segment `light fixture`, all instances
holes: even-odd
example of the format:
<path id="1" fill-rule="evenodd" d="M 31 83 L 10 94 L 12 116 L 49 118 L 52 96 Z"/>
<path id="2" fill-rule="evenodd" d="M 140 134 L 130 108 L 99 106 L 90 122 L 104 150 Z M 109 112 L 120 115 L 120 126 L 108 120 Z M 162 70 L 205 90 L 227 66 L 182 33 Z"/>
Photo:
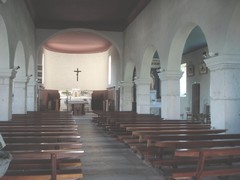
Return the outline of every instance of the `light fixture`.
<path id="1" fill-rule="evenodd" d="M 20 69 L 20 66 L 16 66 L 18 67 L 15 67 L 12 69 L 16 70 Z"/>
<path id="2" fill-rule="evenodd" d="M 39 79 L 34 80 L 38 83 L 42 82 L 39 80 L 41 79 Z"/>
<path id="3" fill-rule="evenodd" d="M 203 55 L 203 59 L 206 59 L 218 56 L 219 54 L 218 53 L 214 53 L 210 52 L 208 53 L 204 51 L 202 57 Z"/>
<path id="4" fill-rule="evenodd" d="M 158 72 L 156 73 L 160 73 L 165 71 L 166 70 L 162 68 L 158 68 L 156 71 Z"/>

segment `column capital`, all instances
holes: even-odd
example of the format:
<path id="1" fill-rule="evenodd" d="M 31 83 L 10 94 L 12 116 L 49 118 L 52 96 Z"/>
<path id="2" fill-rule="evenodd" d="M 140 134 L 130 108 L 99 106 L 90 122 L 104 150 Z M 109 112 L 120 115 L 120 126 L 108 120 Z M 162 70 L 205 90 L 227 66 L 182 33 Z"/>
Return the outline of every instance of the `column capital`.
<path id="1" fill-rule="evenodd" d="M 240 55 L 224 54 L 219 54 L 221 55 L 210 58 L 204 60 L 207 66 L 210 70 L 211 71 L 213 71 L 225 69 L 240 69 Z"/>
<path id="2" fill-rule="evenodd" d="M 33 81 L 28 81 L 28 85 L 31 86 L 37 86 L 39 84 L 37 82 Z"/>
<path id="3" fill-rule="evenodd" d="M 17 71 L 13 69 L 4 68 L 0 68 L 0 78 L 11 78 L 11 79 L 15 78 Z"/>
<path id="4" fill-rule="evenodd" d="M 30 78 L 27 76 L 19 76 L 13 79 L 15 80 L 12 80 L 16 83 L 28 83 L 28 82 Z"/>
<path id="5" fill-rule="evenodd" d="M 160 73 L 158 73 L 158 75 L 161 81 L 168 80 L 180 80 L 181 76 L 182 78 L 183 72 L 181 71 L 164 71 Z"/>
<path id="6" fill-rule="evenodd" d="M 121 81 L 117 84 L 119 84 L 119 87 L 132 87 L 133 86 L 133 82 Z"/>
<path id="7" fill-rule="evenodd" d="M 136 85 L 150 85 L 151 80 L 150 77 L 148 78 L 139 78 L 134 80 L 136 81 L 134 81 Z"/>

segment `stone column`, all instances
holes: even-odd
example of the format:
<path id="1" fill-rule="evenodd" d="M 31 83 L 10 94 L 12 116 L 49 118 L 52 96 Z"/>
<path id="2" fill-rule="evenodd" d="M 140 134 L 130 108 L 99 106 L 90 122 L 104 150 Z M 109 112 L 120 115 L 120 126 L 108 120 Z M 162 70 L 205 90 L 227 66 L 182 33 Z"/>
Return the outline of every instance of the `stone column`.
<path id="1" fill-rule="evenodd" d="M 12 69 L 0 69 L 0 106 L 0 121 L 7 121 L 11 119 L 12 119 L 12 83 L 13 85 L 12 80 L 15 76 L 16 75 L 16 71 Z"/>
<path id="2" fill-rule="evenodd" d="M 27 87 L 27 111 L 37 111 L 37 100 L 36 95 L 37 91 L 36 93 L 37 87 L 36 89 L 37 85 L 36 82 L 32 80 L 28 82 Z"/>
<path id="3" fill-rule="evenodd" d="M 135 79 L 136 88 L 137 106 L 137 113 L 142 114 L 150 114 L 150 77 L 149 79 L 145 78 Z"/>
<path id="4" fill-rule="evenodd" d="M 132 106 L 133 94 L 132 90 L 133 86 L 133 83 L 131 82 L 125 82 L 123 81 L 119 83 L 120 89 L 120 111 L 132 111 Z"/>
<path id="5" fill-rule="evenodd" d="M 227 133 L 240 133 L 240 92 L 240 55 L 222 55 L 211 58 L 205 60 L 207 66 L 210 70 L 210 105 L 211 121 L 211 125 L 216 128 L 224 128 L 228 129 Z"/>
<path id="6" fill-rule="evenodd" d="M 164 71 L 158 74 L 160 79 L 161 79 L 161 117 L 165 119 L 180 119 L 180 79 L 183 73 L 184 72 L 178 71 Z"/>
<path id="7" fill-rule="evenodd" d="M 26 114 L 27 112 L 27 83 L 29 79 L 28 77 L 24 76 L 18 76 L 20 77 L 16 77 L 13 81 L 14 82 L 13 87 L 14 85 L 13 92 L 13 114 Z"/>

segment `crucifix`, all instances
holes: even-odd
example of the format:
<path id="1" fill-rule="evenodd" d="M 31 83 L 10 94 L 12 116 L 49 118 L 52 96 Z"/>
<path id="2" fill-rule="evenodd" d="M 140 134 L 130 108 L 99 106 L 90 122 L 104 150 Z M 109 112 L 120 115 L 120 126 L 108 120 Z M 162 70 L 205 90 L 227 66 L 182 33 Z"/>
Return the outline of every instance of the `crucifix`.
<path id="1" fill-rule="evenodd" d="M 79 72 L 82 72 L 78 70 L 78 67 L 77 70 L 73 71 L 76 72 L 77 80 L 78 82 L 78 78 Z"/>

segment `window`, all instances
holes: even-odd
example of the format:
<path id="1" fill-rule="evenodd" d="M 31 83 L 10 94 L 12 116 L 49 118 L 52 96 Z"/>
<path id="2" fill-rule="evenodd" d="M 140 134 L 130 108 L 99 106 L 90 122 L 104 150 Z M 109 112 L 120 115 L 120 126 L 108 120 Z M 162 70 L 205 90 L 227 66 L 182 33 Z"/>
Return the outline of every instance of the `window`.
<path id="1" fill-rule="evenodd" d="M 38 80 L 40 80 L 42 84 L 44 84 L 45 76 L 44 75 L 45 61 L 45 55 L 43 52 L 42 57 L 42 65 L 41 76 L 39 77 L 42 77 Z M 39 73 L 39 75 L 40 75 L 40 74 Z"/>
<path id="2" fill-rule="evenodd" d="M 109 56 L 108 61 L 108 85 L 112 84 L 111 83 L 111 73 L 112 75 L 111 70 L 112 72 L 111 65 L 111 56 Z"/>
<path id="3" fill-rule="evenodd" d="M 186 70 L 186 63 L 182 64 L 181 65 L 181 70 L 183 73 L 183 74 L 180 80 L 180 97 L 186 97 L 186 91 L 187 84 L 187 80 L 186 76 L 187 78 L 186 73 L 187 75 Z"/>

